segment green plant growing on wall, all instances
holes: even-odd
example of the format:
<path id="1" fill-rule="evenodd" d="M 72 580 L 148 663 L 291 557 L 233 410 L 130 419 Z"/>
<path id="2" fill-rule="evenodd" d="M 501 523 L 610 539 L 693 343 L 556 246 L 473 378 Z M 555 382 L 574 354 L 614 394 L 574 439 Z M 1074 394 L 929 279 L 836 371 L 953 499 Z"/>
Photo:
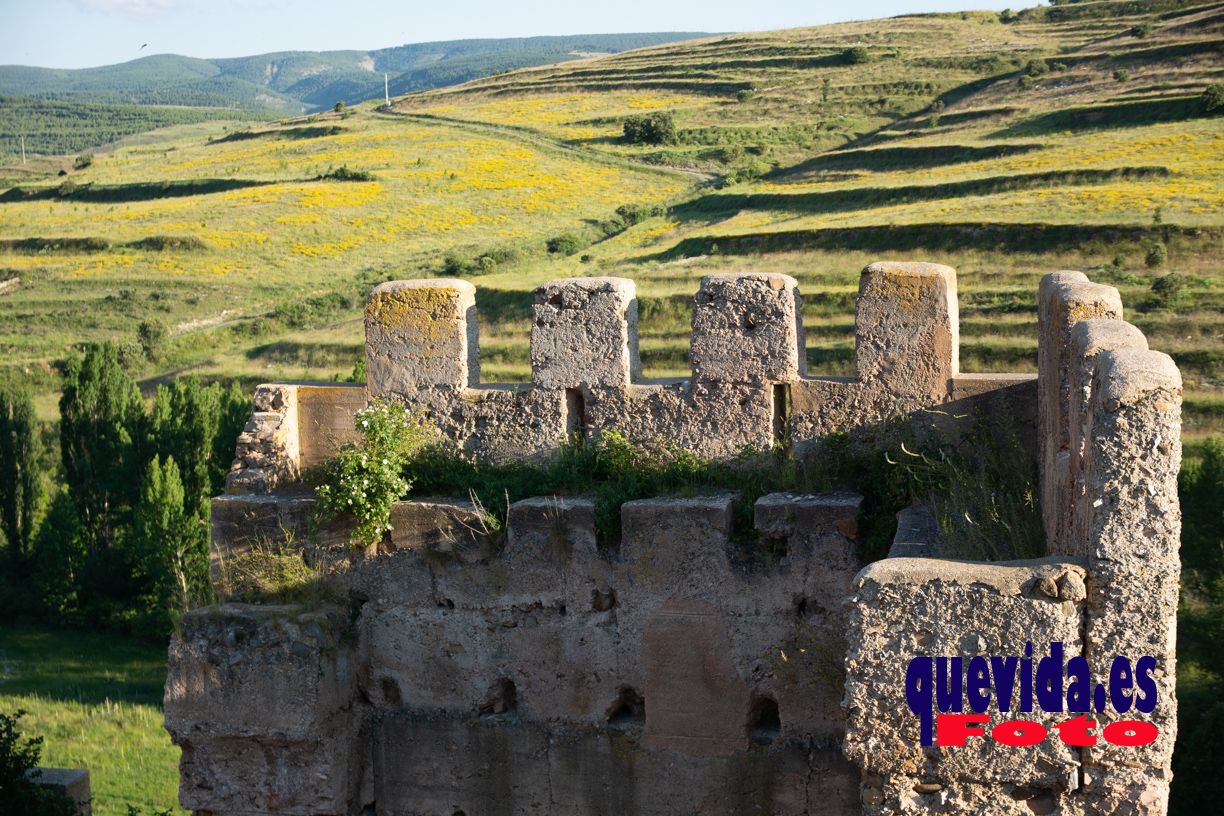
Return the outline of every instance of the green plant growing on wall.
<path id="1" fill-rule="evenodd" d="M 303 545 L 290 530 L 275 539 L 259 536 L 241 551 L 219 555 L 216 590 L 220 600 L 227 602 L 293 604 L 314 608 L 332 599 L 333 593 L 328 586 L 318 553 L 308 544 Z"/>
<path id="2" fill-rule="evenodd" d="M 1007 428 L 992 429 L 985 419 L 951 418 L 961 426 L 956 434 L 929 437 L 920 442 L 910 438 L 885 455 L 887 463 L 901 471 L 910 494 L 932 506 L 940 525 L 945 556 L 992 561 L 1040 557 L 1046 549 L 1037 503 L 1037 479 L 1034 464 L 1014 434 Z M 945 412 L 930 409 L 929 414 L 948 416 Z"/>
<path id="3" fill-rule="evenodd" d="M 412 485 L 408 468 L 413 458 L 434 436 L 421 417 L 410 412 L 402 403 L 386 400 L 374 400 L 369 407 L 357 413 L 355 421 L 361 440 L 344 446 L 337 456 L 323 466 L 319 475 L 318 500 L 315 517 L 318 521 L 351 514 L 357 522 L 350 541 L 353 545 L 375 546 L 390 529 L 390 513 L 392 504 L 407 494 Z"/>

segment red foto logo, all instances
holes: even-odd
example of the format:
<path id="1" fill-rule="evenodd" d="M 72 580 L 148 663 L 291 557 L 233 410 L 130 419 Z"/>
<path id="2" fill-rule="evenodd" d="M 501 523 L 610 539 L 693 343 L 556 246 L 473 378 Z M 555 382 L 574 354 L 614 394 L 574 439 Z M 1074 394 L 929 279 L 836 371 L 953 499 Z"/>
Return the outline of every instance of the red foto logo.
<path id="1" fill-rule="evenodd" d="M 939 713 L 936 719 L 936 745 L 943 747 L 965 747 L 968 737 L 984 737 L 989 715 L 982 713 L 952 714 Z M 1099 734 L 1104 741 L 1113 745 L 1134 747 L 1150 744 L 1158 738 L 1159 730 L 1151 723 L 1135 720 L 1121 720 L 1106 724 Z M 995 725 L 990 732 L 991 739 L 1008 746 L 1021 747 L 1037 745 L 1048 737 L 1048 729 L 1040 723 L 1027 720 L 1009 720 Z M 1093 731 L 1098 728 L 1098 723 L 1088 719 L 1086 714 L 1053 726 L 1062 742 L 1071 747 L 1091 747 L 1098 744 L 1098 737 Z"/>

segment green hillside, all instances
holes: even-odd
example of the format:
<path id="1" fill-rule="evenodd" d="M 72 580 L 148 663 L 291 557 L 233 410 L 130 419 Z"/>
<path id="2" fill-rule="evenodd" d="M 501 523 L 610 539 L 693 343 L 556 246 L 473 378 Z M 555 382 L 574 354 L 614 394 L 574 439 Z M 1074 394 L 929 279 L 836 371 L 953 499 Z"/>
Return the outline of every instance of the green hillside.
<path id="1" fill-rule="evenodd" d="M 43 97 L 92 103 L 237 107 L 286 114 L 329 108 L 342 99 L 350 104 L 383 96 L 383 73 L 390 74 L 396 93 L 438 87 L 517 68 L 565 61 L 596 53 L 612 53 L 707 35 L 685 32 L 463 40 L 422 43 L 370 51 L 278 52 L 239 58 L 207 60 L 167 54 L 153 55 L 111 66 L 72 70 L 0 65 L 0 94 Z"/>

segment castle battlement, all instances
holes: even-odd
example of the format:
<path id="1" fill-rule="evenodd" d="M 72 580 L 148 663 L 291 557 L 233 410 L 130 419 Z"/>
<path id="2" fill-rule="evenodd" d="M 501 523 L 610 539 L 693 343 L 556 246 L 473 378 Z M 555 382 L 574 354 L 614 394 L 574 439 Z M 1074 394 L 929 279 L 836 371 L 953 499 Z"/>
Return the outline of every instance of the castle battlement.
<path id="1" fill-rule="evenodd" d="M 658 381 L 640 377 L 637 302 L 633 281 L 607 277 L 562 279 L 536 288 L 531 329 L 531 382 L 519 384 L 482 384 L 479 373 L 478 306 L 475 288 L 468 281 L 440 279 L 387 282 L 373 290 L 365 310 L 367 378 L 364 391 L 332 385 L 264 386 L 256 396 L 256 424 L 245 437 L 229 487 L 236 492 L 261 491 L 294 479 L 301 467 L 317 463 L 352 435 L 342 421 L 369 398 L 395 398 L 423 411 L 440 431 L 473 454 L 494 459 L 528 458 L 552 453 L 570 435 L 616 430 L 637 441 L 663 439 L 711 459 L 730 458 L 747 449 L 767 450 L 784 439 L 801 455 L 821 437 L 962 399 L 966 408 L 985 393 L 1006 390 L 1021 425 L 1030 425 L 1033 376 L 965 374 L 959 372 L 959 335 L 955 272 L 950 267 L 921 263 L 875 263 L 862 271 L 855 325 L 855 378 L 810 377 L 806 371 L 801 296 L 796 281 L 787 275 L 746 273 L 705 276 L 693 299 L 690 378 Z"/>
<path id="2" fill-rule="evenodd" d="M 212 500 L 213 581 L 224 601 L 226 564 L 263 545 L 298 550 L 318 574 L 323 600 L 292 606 L 225 603 L 188 613 L 171 647 L 165 706 L 167 727 L 183 751 L 180 801 L 199 814 L 466 814 L 794 814 L 985 813 L 1164 814 L 1176 720 L 1174 647 L 1179 565 L 1180 376 L 1172 361 L 1125 321 L 1118 292 L 1071 271 L 1047 274 L 1038 290 L 1038 376 L 959 373 L 955 273 L 932 264 L 873 264 L 862 271 L 855 325 L 856 376 L 822 379 L 805 371 L 801 297 L 793 278 L 755 273 L 708 276 L 693 297 L 691 377 L 658 383 L 640 377 L 635 286 L 617 277 L 556 280 L 537 288 L 531 333 L 532 381 L 503 386 L 480 382 L 476 291 L 463 280 L 390 282 L 376 288 L 366 307 L 367 384 L 272 384 L 259 386 L 225 494 Z M 856 545 L 864 500 L 854 494 L 769 494 L 754 502 L 752 531 L 773 557 L 744 561 L 732 494 L 650 498 L 622 504 L 618 546 L 601 548 L 590 498 L 545 495 L 509 505 L 503 534 L 469 501 L 438 498 L 396 502 L 385 540 L 364 550 L 350 547 L 351 520 L 312 524 L 315 497 L 299 477 L 354 437 L 353 417 L 372 397 L 404 401 L 475 458 L 506 460 L 547 458 L 567 437 L 615 430 L 634 440 L 663 439 L 715 461 L 784 441 L 798 460 L 819 456 L 827 434 L 869 432 L 900 416 L 955 434 L 954 417 L 976 414 L 1019 434 L 1039 473 L 1039 501 L 1048 555 L 1027 561 L 979 563 L 941 559 L 937 525 L 919 507 L 903 511 L 891 556 L 863 566 Z M 905 697 L 907 664 L 915 656 L 1022 655 L 1028 642 L 1039 657 L 1055 642 L 1090 666 L 1094 682 L 1108 677 L 1114 656 L 1155 658 L 1157 740 L 1147 745 L 1072 747 L 1053 738 L 1026 748 L 975 740 L 964 749 L 925 748 Z M 1075 715 L 1035 712 L 1021 716 L 1051 726 Z M 987 728 L 1017 715 L 991 701 Z M 1090 715 L 1100 726 L 1127 715 L 1107 710 Z"/>

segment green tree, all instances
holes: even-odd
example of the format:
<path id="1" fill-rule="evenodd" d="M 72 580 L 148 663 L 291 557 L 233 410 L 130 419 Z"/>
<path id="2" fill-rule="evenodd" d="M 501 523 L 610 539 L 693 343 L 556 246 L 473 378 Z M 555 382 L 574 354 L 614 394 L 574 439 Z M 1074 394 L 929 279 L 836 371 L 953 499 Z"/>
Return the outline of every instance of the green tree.
<path id="1" fill-rule="evenodd" d="M 86 554 L 79 528 L 79 523 L 74 502 L 66 489 L 60 488 L 50 497 L 46 514 L 42 519 L 33 542 L 33 557 L 29 570 L 24 608 L 62 620 L 72 618 L 79 611 Z"/>
<path id="2" fill-rule="evenodd" d="M 63 392 L 60 402 L 61 430 L 61 451 L 65 481 L 76 508 L 81 530 L 91 554 L 113 549 L 119 526 L 125 519 L 135 498 L 139 479 L 141 457 L 135 442 L 142 438 L 144 414 L 140 394 L 135 384 L 120 365 L 118 353 L 113 344 L 93 344 L 67 361 Z"/>
<path id="3" fill-rule="evenodd" d="M 33 816 L 75 816 L 77 810 L 76 803 L 66 795 L 56 790 L 40 786 L 28 778 L 27 773 L 38 764 L 43 740 L 39 737 L 24 739 L 18 727 L 20 718 L 26 713 L 18 709 L 12 716 L 0 712 L 0 812 Z"/>
<path id="4" fill-rule="evenodd" d="M 39 464 L 39 447 L 38 424 L 29 393 L 0 389 L 0 529 L 8 545 L 9 555 L 16 561 L 22 560 L 30 551 L 34 530 L 34 520 L 39 508 L 42 491 Z"/>
<path id="5" fill-rule="evenodd" d="M 137 339 L 146 358 L 151 362 L 157 361 L 167 335 L 167 330 L 164 324 L 156 320 L 152 320 L 139 323 L 137 334 Z"/>
<path id="6" fill-rule="evenodd" d="M 1224 507 L 1224 436 L 1212 436 L 1205 441 L 1201 461 L 1184 467 L 1179 477 L 1179 491 L 1183 517 L 1182 556 L 1188 566 L 1215 577 L 1224 573 Z"/>
<path id="7" fill-rule="evenodd" d="M 144 612 L 157 632 L 165 632 L 171 620 L 208 594 L 208 547 L 206 522 L 185 506 L 190 498 L 174 458 L 155 456 L 147 469 L 134 515 L 134 527 L 132 539 L 133 568 L 144 602 Z"/>
<path id="8" fill-rule="evenodd" d="M 1224 111 L 1224 83 L 1215 83 L 1208 86 L 1201 95 L 1200 99 L 1205 112 L 1212 113 L 1218 111 Z"/>
<path id="9" fill-rule="evenodd" d="M 871 54 L 865 47 L 859 46 L 844 49 L 841 56 L 843 60 L 846 64 L 862 64 L 871 60 Z"/>
<path id="10" fill-rule="evenodd" d="M 1167 248 L 1163 242 L 1157 241 L 1148 246 L 1145 256 L 1145 263 L 1148 268 L 1156 268 L 1164 265 L 1168 259 L 1168 253 Z"/>
<path id="11" fill-rule="evenodd" d="M 201 515 L 200 504 L 213 494 L 212 463 L 221 416 L 221 389 L 219 385 L 204 386 L 196 376 L 174 380 L 157 388 L 149 420 L 150 447 L 156 457 L 171 458 L 180 465 L 181 477 L 186 496 L 185 509 L 194 515 Z"/>
<path id="12" fill-rule="evenodd" d="M 1165 307 L 1174 306 L 1180 299 L 1185 286 L 1185 279 L 1183 275 L 1175 272 L 1156 278 L 1151 285 L 1151 291 L 1158 304 Z"/>
<path id="13" fill-rule="evenodd" d="M 623 141 L 632 144 L 647 144 L 658 145 L 675 143 L 678 139 L 678 133 L 673 114 L 669 111 L 657 111 L 647 115 L 626 117 L 623 124 Z"/>

